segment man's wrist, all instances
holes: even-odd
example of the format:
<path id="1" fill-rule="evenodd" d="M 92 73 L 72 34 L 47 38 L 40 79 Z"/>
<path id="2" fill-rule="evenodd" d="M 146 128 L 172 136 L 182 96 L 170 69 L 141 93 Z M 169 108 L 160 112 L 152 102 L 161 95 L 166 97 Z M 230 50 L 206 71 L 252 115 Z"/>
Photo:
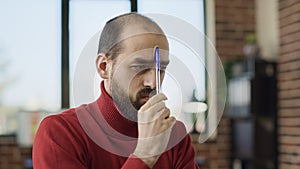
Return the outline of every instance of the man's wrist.
<path id="1" fill-rule="evenodd" d="M 159 156 L 146 157 L 140 156 L 137 154 L 134 153 L 132 154 L 141 160 L 150 168 L 152 168 L 157 161 L 159 157 Z"/>

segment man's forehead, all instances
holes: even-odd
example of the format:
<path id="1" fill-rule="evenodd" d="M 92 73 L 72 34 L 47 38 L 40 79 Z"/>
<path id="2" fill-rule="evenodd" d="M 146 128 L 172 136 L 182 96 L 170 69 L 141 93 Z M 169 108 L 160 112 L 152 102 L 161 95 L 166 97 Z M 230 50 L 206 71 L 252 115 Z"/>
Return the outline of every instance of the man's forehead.
<path id="1" fill-rule="evenodd" d="M 139 48 L 138 50 L 134 50 L 133 52 L 127 52 L 122 54 L 124 59 L 128 60 L 129 62 L 144 63 L 142 62 L 146 63 L 155 62 L 154 51 L 155 53 L 155 47 L 156 47 L 155 45 L 149 48 L 142 48 L 144 49 Z M 168 62 L 169 58 L 169 52 L 170 51 L 159 48 L 160 52 L 160 60 L 163 62 Z"/>
<path id="2" fill-rule="evenodd" d="M 122 29 L 121 38 L 123 39 L 127 39 L 137 37 L 141 37 L 145 35 L 153 35 L 165 37 L 165 34 L 160 30 L 149 27 L 149 28 L 144 25 L 140 24 L 133 24 L 129 26 L 124 27 L 124 29 Z"/>
<path id="3" fill-rule="evenodd" d="M 124 38 L 120 40 L 121 49 L 119 54 L 117 58 L 118 62 L 124 60 L 122 59 L 131 60 L 132 62 L 133 57 L 144 57 L 149 59 L 154 58 L 154 47 L 157 46 L 160 48 L 162 60 L 164 60 L 164 58 L 168 58 L 168 56 L 169 46 L 168 41 L 164 34 L 156 32 L 152 32 L 137 28 L 136 32 L 133 32 L 133 29 L 130 29 L 130 31 L 124 31 L 121 37 Z"/>
<path id="4" fill-rule="evenodd" d="M 160 49 L 168 51 L 169 49 L 168 42 L 165 36 L 160 34 L 141 34 L 143 35 L 139 35 L 130 37 L 125 40 L 124 40 L 122 45 L 124 49 L 124 52 L 135 52 L 141 50 L 148 49 L 152 48 L 152 50 L 155 46 L 159 46 Z"/>
<path id="5" fill-rule="evenodd" d="M 128 64 L 151 64 L 155 63 L 155 59 L 154 55 L 155 47 L 158 45 L 154 45 L 149 48 L 140 49 L 140 48 L 137 50 L 130 50 L 130 53 L 127 49 L 127 52 L 122 52 L 117 58 L 117 62 L 124 62 Z M 169 61 L 169 51 L 161 48 L 159 48 L 160 50 L 160 60 L 162 65 L 168 65 Z"/>

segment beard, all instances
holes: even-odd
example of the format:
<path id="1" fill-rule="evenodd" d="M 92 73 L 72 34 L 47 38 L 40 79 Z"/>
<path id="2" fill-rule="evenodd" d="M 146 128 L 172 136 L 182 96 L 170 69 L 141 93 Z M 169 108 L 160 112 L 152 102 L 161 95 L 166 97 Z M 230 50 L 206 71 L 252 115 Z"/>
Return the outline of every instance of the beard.
<path id="1" fill-rule="evenodd" d="M 112 81 L 111 92 L 114 102 L 117 106 L 119 109 L 121 114 L 126 118 L 132 121 L 137 122 L 137 116 L 138 110 L 147 102 L 145 101 L 143 102 L 141 101 L 145 96 L 150 98 L 155 92 L 155 90 L 147 87 L 140 90 L 136 95 L 135 99 L 131 98 L 126 90 L 122 88 L 120 84 L 117 81 L 113 80 Z"/>

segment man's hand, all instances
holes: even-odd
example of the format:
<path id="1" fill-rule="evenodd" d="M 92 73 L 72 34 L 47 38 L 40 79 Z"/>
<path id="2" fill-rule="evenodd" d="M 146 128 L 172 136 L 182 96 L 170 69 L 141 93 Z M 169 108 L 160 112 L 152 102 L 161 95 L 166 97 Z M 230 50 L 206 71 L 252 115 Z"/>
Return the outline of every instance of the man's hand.
<path id="1" fill-rule="evenodd" d="M 138 112 L 138 132 L 139 136 L 137 146 L 133 154 L 142 160 L 151 168 L 153 167 L 159 157 L 166 149 L 169 141 L 170 135 L 172 128 L 176 121 L 175 117 L 170 117 L 170 111 L 165 105 L 164 101 L 167 99 L 165 95 L 161 93 L 159 93 L 148 100 L 141 108 Z"/>

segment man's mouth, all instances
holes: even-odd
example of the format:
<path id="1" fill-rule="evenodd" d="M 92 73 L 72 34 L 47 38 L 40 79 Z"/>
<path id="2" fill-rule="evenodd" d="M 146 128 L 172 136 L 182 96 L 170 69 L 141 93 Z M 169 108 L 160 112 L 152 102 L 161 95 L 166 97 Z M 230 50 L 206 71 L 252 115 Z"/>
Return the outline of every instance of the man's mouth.
<path id="1" fill-rule="evenodd" d="M 149 94 L 144 94 L 146 95 L 142 95 L 141 100 L 146 101 L 148 101 L 150 98 Z"/>
<path id="2" fill-rule="evenodd" d="M 138 93 L 137 98 L 137 102 L 134 103 L 135 107 L 138 109 L 143 105 L 154 95 L 155 91 L 155 90 L 147 88 L 142 90 Z"/>
<path id="3" fill-rule="evenodd" d="M 139 100 L 139 102 L 140 106 L 144 105 L 150 98 L 150 95 L 148 94 L 145 94 L 141 95 L 141 96 Z"/>

